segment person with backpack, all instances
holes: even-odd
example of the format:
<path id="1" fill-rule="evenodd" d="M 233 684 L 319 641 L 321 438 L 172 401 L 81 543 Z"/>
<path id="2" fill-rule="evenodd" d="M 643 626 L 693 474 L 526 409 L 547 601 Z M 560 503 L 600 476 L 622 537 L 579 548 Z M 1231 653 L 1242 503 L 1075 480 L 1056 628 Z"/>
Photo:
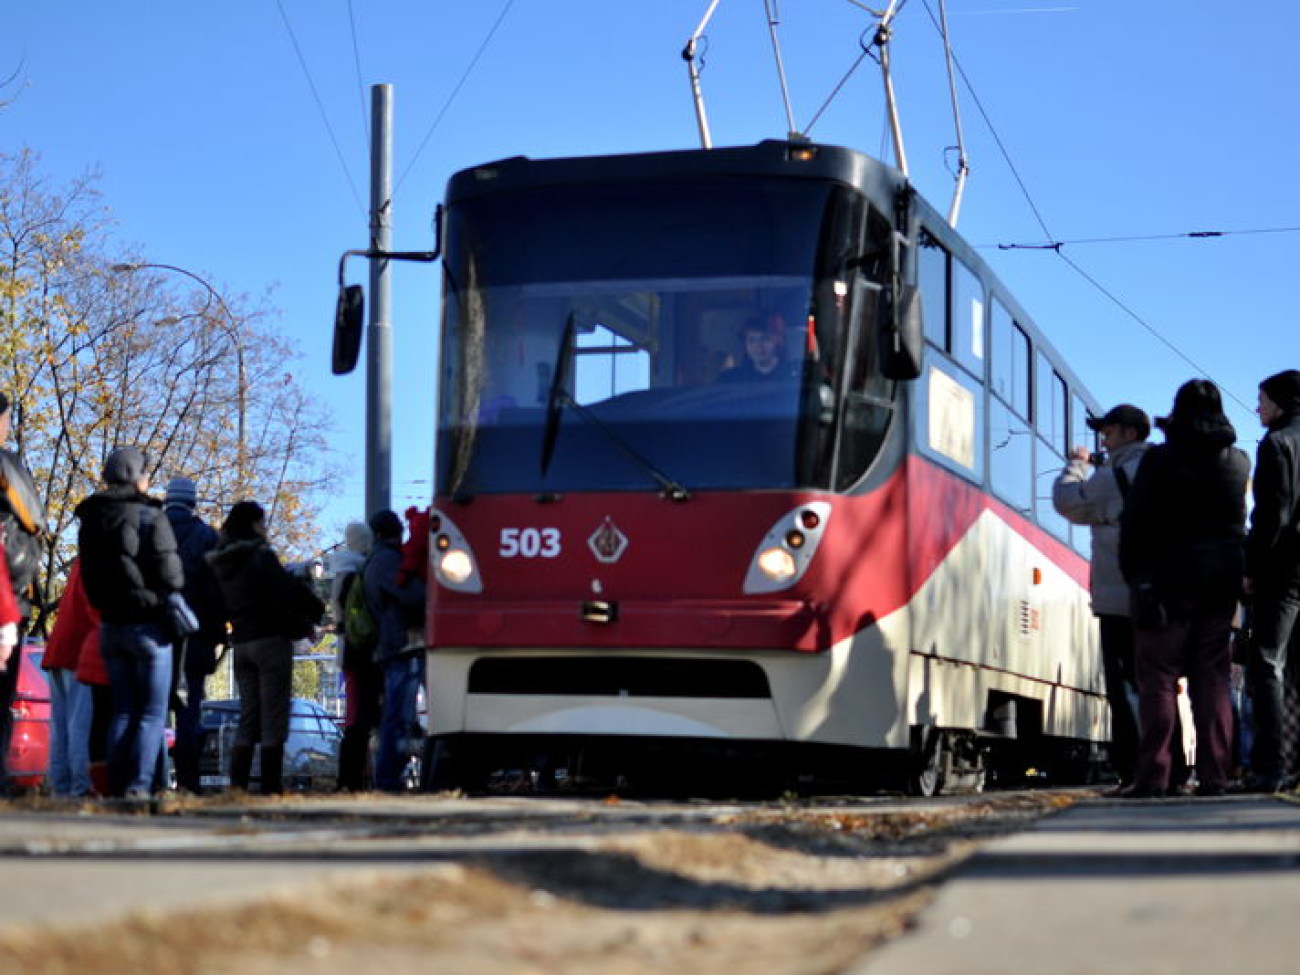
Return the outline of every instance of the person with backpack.
<path id="1" fill-rule="evenodd" d="M 372 546 L 373 537 L 369 526 L 362 522 L 353 522 L 346 526 L 344 547 L 332 553 L 333 584 L 331 590 L 331 603 L 335 617 L 339 664 L 344 677 L 345 709 L 343 738 L 340 746 L 338 785 L 340 791 L 357 792 L 366 790 L 368 783 L 367 771 L 370 738 L 380 722 L 382 686 L 381 673 L 374 657 L 376 629 L 365 607 L 362 574 Z"/>
<path id="2" fill-rule="evenodd" d="M 101 615 L 101 651 L 110 676 L 113 705 L 108 751 L 110 795 L 145 800 L 153 793 L 157 763 L 162 753 L 172 667 L 171 634 L 167 613 L 173 594 L 180 594 L 185 581 L 170 524 L 162 512 L 162 502 L 149 495 L 148 457 L 136 447 L 118 447 L 109 453 L 102 472 L 103 489 L 82 501 L 74 511 L 80 522 L 78 538 L 82 579 L 89 602 Z"/>
<path id="3" fill-rule="evenodd" d="M 46 517 L 43 504 L 32 476 L 16 453 L 3 447 L 11 433 L 12 413 L 10 399 L 0 392 L 0 543 L 2 547 L 7 578 L 1 582 L 6 594 L 2 599 L 7 604 L 10 595 L 14 600 L 18 615 L 14 631 L 0 629 L 0 645 L 9 647 L 7 665 L 0 670 L 0 797 L 23 792 L 9 778 L 7 762 L 12 731 L 11 707 L 15 697 L 24 641 L 32 610 L 32 601 L 40 568 L 46 552 L 44 538 Z M 10 634 L 14 640 L 5 643 Z"/>
<path id="4" fill-rule="evenodd" d="M 1136 695 L 1134 641 L 1129 588 L 1122 575 L 1119 562 L 1119 525 L 1127 494 L 1148 445 L 1151 426 L 1148 415 L 1135 405 L 1119 404 L 1100 418 L 1088 417 L 1089 428 L 1100 433 L 1105 456 L 1097 459 L 1086 446 L 1075 447 L 1053 486 L 1053 504 L 1057 512 L 1072 523 L 1091 527 L 1091 565 L 1090 588 L 1093 614 L 1098 618 L 1106 695 L 1111 710 L 1111 762 L 1123 789 L 1133 782 L 1138 742 L 1138 723 L 1129 688 Z"/>
<path id="5" fill-rule="evenodd" d="M 184 598 L 201 623 L 198 631 L 176 642 L 173 648 L 173 707 L 176 722 L 173 758 L 178 788 L 196 794 L 200 792 L 201 707 L 205 697 L 205 683 L 216 667 L 218 646 L 226 641 L 224 607 L 216 577 L 205 556 L 218 544 L 218 533 L 196 514 L 197 490 L 194 480 L 186 477 L 172 477 L 166 487 L 164 510 L 175 537 L 185 576 Z"/>
<path id="6" fill-rule="evenodd" d="M 230 622 L 235 677 L 239 688 L 240 717 L 230 761 L 230 784 L 233 789 L 248 791 L 255 748 L 261 747 L 261 793 L 268 796 L 282 792 L 284 747 L 288 737 L 292 698 L 293 642 L 311 635 L 326 609 L 308 585 L 289 573 L 270 546 L 265 511 L 256 501 L 241 501 L 233 505 L 221 529 L 219 545 L 207 557 L 215 573 Z"/>
<path id="7" fill-rule="evenodd" d="M 401 775 L 406 759 L 406 745 L 415 725 L 417 699 L 424 673 L 424 656 L 421 648 L 411 648 L 407 630 L 423 621 L 426 585 L 419 577 L 399 579 L 403 526 L 400 517 L 392 510 L 381 510 L 370 517 L 369 524 L 374 536 L 374 545 L 363 575 L 365 602 L 379 629 L 374 656 L 383 674 L 383 701 L 374 776 L 377 789 L 389 792 L 401 792 Z"/>

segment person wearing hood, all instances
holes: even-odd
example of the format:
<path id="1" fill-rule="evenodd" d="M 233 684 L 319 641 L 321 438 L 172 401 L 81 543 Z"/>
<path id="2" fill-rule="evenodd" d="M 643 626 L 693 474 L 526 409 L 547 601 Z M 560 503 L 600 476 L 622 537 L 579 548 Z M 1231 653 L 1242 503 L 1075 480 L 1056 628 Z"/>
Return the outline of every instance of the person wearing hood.
<path id="1" fill-rule="evenodd" d="M 162 502 L 149 496 L 148 458 L 136 447 L 119 447 L 109 453 L 102 473 L 104 488 L 81 502 L 74 511 L 80 523 L 78 538 L 81 573 L 87 599 L 101 617 L 100 648 L 109 674 L 113 705 L 108 749 L 110 795 L 135 799 L 149 798 L 153 787 L 157 765 L 162 752 L 172 668 L 171 639 L 167 624 L 168 600 L 183 588 L 184 576 L 170 524 L 162 513 Z"/>
<path id="2" fill-rule="evenodd" d="M 220 588 L 229 620 L 234 672 L 240 699 L 239 723 L 231 753 L 229 775 L 232 788 L 248 791 L 255 747 L 261 746 L 261 793 L 271 795 L 282 792 L 284 746 L 288 737 L 292 695 L 293 641 L 308 637 L 326 609 L 310 588 L 287 571 L 268 543 L 265 510 L 255 501 L 242 501 L 233 505 L 222 527 L 218 545 L 208 556 Z"/>
<path id="3" fill-rule="evenodd" d="M 1295 758 L 1300 743 L 1283 741 L 1287 652 L 1300 610 L 1300 371 L 1290 369 L 1271 376 L 1259 383 L 1257 414 L 1267 433 L 1258 445 L 1253 486 L 1254 503 L 1246 549 L 1246 591 L 1252 601 L 1252 639 L 1247 671 L 1254 711 L 1255 735 L 1246 790 L 1271 793 L 1289 784 L 1285 758 Z"/>
<path id="4" fill-rule="evenodd" d="M 1056 511 L 1072 523 L 1091 527 L 1091 567 L 1090 588 L 1093 612 L 1098 619 L 1106 692 L 1111 712 L 1111 741 L 1110 760 L 1123 788 L 1132 783 L 1136 759 L 1138 736 L 1137 717 L 1130 700 L 1129 687 L 1134 685 L 1134 643 L 1130 591 L 1119 567 L 1119 525 L 1127 494 L 1149 444 L 1150 420 L 1146 412 L 1131 404 L 1119 404 L 1100 417 L 1089 417 L 1087 426 L 1100 434 L 1105 453 L 1099 460 L 1086 446 L 1076 446 L 1053 486 L 1053 503 Z"/>
<path id="5" fill-rule="evenodd" d="M 1136 798 L 1162 797 L 1169 788 L 1179 677 L 1187 675 L 1197 740 L 1198 795 L 1221 795 L 1226 790 L 1231 763 L 1232 716 L 1230 699 L 1231 627 L 1244 582 L 1245 493 L 1250 470 L 1249 457 L 1234 445 L 1237 434 L 1224 414 L 1219 389 L 1209 380 L 1195 379 L 1179 387 L 1170 416 L 1156 420 L 1167 441 L 1149 449 L 1142 460 L 1121 514 L 1120 566 L 1133 594 L 1140 733 L 1134 785 L 1126 795 Z"/>

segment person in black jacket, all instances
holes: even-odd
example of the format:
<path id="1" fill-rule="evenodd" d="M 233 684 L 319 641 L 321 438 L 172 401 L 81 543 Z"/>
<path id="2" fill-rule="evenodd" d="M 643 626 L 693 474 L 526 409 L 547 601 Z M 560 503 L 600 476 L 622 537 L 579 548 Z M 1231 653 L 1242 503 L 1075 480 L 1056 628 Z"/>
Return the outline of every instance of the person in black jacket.
<path id="1" fill-rule="evenodd" d="M 1299 743 L 1283 739 L 1287 651 L 1300 609 L 1300 370 L 1285 370 L 1260 382 L 1257 413 L 1268 432 L 1258 446 L 1253 488 L 1254 502 L 1247 545 L 1246 591 L 1253 600 L 1251 652 L 1247 660 L 1247 672 L 1254 712 L 1255 735 L 1246 790 L 1271 793 L 1290 784 L 1287 758 L 1294 764 Z"/>
<path id="2" fill-rule="evenodd" d="M 218 547 L 207 556 L 219 583 L 230 624 L 235 676 L 240 695 L 240 718 L 230 762 L 231 787 L 247 791 L 255 746 L 261 744 L 261 792 L 267 795 L 281 793 L 284 748 L 288 735 L 292 693 L 293 641 L 309 636 L 325 612 L 325 606 L 309 588 L 286 570 L 268 543 L 265 511 L 253 500 L 235 503 L 223 524 Z"/>
<path id="3" fill-rule="evenodd" d="M 135 447 L 120 447 L 108 454 L 103 471 L 104 489 L 83 500 L 76 509 L 81 568 L 87 599 L 101 615 L 101 650 L 110 678 L 113 706 L 108 749 L 109 785 L 112 796 L 140 799 L 150 796 L 162 747 L 172 668 L 171 640 L 166 621 L 167 599 L 184 587 L 183 571 L 170 525 L 162 513 L 162 503 L 149 495 L 148 458 Z"/>
<path id="4" fill-rule="evenodd" d="M 1198 793 L 1217 796 L 1226 790 L 1231 763 L 1230 634 L 1244 576 L 1245 491 L 1250 469 L 1248 456 L 1233 446 L 1237 434 L 1223 412 L 1218 388 L 1207 380 L 1191 380 L 1178 389 L 1171 414 L 1155 422 L 1165 433 L 1166 443 L 1150 448 L 1141 462 L 1121 515 L 1120 568 L 1133 593 L 1140 733 L 1135 782 L 1129 794 L 1138 798 L 1164 795 L 1169 785 L 1179 677 L 1187 675 L 1197 739 Z"/>

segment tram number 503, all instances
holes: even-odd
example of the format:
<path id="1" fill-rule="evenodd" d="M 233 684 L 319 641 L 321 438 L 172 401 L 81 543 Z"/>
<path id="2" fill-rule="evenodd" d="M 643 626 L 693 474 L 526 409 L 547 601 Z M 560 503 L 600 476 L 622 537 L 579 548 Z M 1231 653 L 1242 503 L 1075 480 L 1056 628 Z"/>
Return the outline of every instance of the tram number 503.
<path id="1" fill-rule="evenodd" d="M 561 534 L 558 528 L 502 528 L 500 535 L 499 556 L 503 558 L 557 558 L 561 551 Z"/>

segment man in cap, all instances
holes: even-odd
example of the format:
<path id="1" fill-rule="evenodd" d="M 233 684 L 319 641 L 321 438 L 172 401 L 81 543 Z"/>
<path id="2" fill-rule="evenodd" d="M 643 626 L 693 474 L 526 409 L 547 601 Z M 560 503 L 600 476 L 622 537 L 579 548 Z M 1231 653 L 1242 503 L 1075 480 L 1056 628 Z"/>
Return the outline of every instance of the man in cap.
<path id="1" fill-rule="evenodd" d="M 23 644 L 31 613 L 36 580 L 47 549 L 44 540 L 46 516 L 39 492 L 31 475 L 16 453 L 6 449 L 0 449 L 0 538 L 10 586 L 20 620 L 15 627 L 0 628 L 0 639 L 10 650 L 6 666 L 0 669 L 0 796 L 23 792 L 10 780 L 6 764 L 12 732 L 11 706 L 14 700 L 23 651 Z M 11 402 L 4 393 L 0 393 L 0 448 L 8 440 L 12 419 Z"/>
<path id="2" fill-rule="evenodd" d="M 152 792 L 157 762 L 161 754 L 172 668 L 171 639 L 165 624 L 168 599 L 183 589 L 184 575 L 171 525 L 161 512 L 162 502 L 149 496 L 148 458 L 136 447 L 119 447 L 109 453 L 102 473 L 104 488 L 81 502 L 74 511 L 80 522 L 78 537 L 81 568 L 87 599 L 101 615 L 101 649 L 112 687 L 113 715 L 109 738 L 109 785 L 113 797 L 147 799 Z"/>
<path id="3" fill-rule="evenodd" d="M 1053 502 L 1057 512 L 1074 524 L 1091 525 L 1091 592 L 1093 613 L 1098 617 L 1107 697 L 1112 717 L 1111 762 L 1123 785 L 1132 782 L 1137 753 L 1138 723 L 1128 690 L 1135 685 L 1134 632 L 1132 627 L 1129 587 L 1121 574 L 1119 562 L 1119 523 L 1127 493 L 1146 449 L 1151 427 L 1147 413 L 1135 406 L 1121 403 L 1099 418 L 1089 417 L 1087 426 L 1100 433 L 1105 455 L 1097 459 L 1086 446 L 1075 447 L 1053 486 Z"/>
<path id="4" fill-rule="evenodd" d="M 1246 669 L 1254 708 L 1255 734 L 1247 790 L 1270 793 L 1283 786 L 1293 770 L 1286 768 L 1286 760 L 1296 758 L 1297 741 L 1284 739 L 1287 650 L 1300 610 L 1300 371 L 1289 369 L 1266 378 L 1259 385 L 1257 413 L 1267 433 L 1258 446 L 1253 482 L 1254 505 L 1246 548 L 1246 592 L 1253 597 L 1252 646 Z"/>
<path id="5" fill-rule="evenodd" d="M 206 557 L 218 544 L 218 532 L 196 515 L 197 489 L 194 481 L 186 477 L 172 477 L 167 485 L 164 501 L 165 514 L 175 537 L 184 575 L 184 597 L 200 623 L 200 630 L 177 642 L 173 649 L 173 702 L 176 718 L 176 738 L 173 755 L 178 787 L 196 794 L 201 791 L 199 766 L 201 705 L 205 697 L 205 680 L 216 668 L 216 647 L 225 642 L 225 609 L 217 579 Z"/>

